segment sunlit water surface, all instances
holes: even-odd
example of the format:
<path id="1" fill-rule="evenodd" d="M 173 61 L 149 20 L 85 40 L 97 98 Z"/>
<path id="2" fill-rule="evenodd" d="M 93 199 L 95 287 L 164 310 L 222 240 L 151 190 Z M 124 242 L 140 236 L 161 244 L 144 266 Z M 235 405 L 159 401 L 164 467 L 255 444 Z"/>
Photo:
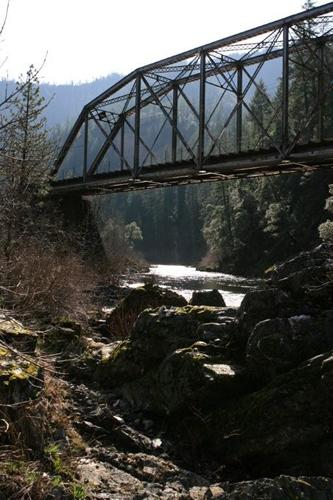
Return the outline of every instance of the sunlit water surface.
<path id="1" fill-rule="evenodd" d="M 227 306 L 235 307 L 239 306 L 246 292 L 256 287 L 257 282 L 246 278 L 223 273 L 200 271 L 193 267 L 177 265 L 152 265 L 148 273 L 133 275 L 131 277 L 125 276 L 124 285 L 132 288 L 143 286 L 144 282 L 152 278 L 159 286 L 171 289 L 182 295 L 189 301 L 194 290 L 207 290 L 218 289 L 222 295 Z"/>

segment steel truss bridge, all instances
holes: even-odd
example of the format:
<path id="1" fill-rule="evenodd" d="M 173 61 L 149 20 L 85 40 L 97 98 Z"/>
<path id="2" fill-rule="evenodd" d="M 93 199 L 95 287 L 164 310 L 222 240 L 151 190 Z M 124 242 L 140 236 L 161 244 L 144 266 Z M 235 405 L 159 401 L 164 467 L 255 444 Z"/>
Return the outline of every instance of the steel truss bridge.
<path id="1" fill-rule="evenodd" d="M 67 138 L 54 165 L 52 191 L 56 195 L 105 193 L 225 179 L 267 175 L 310 170 L 333 164 L 333 18 L 329 15 L 333 10 L 333 1 L 322 6 L 245 31 L 137 69 L 87 104 L 82 110 Z M 295 121 L 295 97 L 292 93 L 297 85 L 306 95 L 300 102 L 301 120 Z M 255 95 L 262 98 L 261 111 L 253 102 Z M 249 127 L 256 131 L 254 144 L 249 134 Z M 262 86 L 268 79 L 267 90 Z"/>

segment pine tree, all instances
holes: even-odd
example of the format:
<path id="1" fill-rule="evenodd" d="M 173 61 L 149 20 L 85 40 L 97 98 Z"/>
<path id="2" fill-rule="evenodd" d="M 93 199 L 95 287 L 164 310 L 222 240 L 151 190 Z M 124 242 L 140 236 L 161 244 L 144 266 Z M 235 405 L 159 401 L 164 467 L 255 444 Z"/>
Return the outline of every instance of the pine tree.
<path id="1" fill-rule="evenodd" d="M 271 117 L 272 109 L 266 87 L 263 80 L 260 80 L 253 96 L 250 107 L 252 114 L 248 115 L 247 131 L 248 139 L 248 145 L 250 149 L 264 149 L 270 146 L 270 137 L 269 139 L 271 125 L 270 121 Z"/>
<path id="2" fill-rule="evenodd" d="M 45 106 L 44 99 L 40 96 L 39 85 L 35 70 L 31 67 L 28 72 L 25 79 L 21 78 L 17 85 L 18 92 L 11 104 L 7 127 L 5 127 L 1 138 L 2 148 L 2 159 L 0 167 L 1 183 L 0 221 L 2 250 L 8 261 L 12 248 L 28 233 L 33 232 L 36 222 L 34 215 L 48 187 L 48 175 L 53 149 L 46 130 L 45 121 L 42 115 Z"/>

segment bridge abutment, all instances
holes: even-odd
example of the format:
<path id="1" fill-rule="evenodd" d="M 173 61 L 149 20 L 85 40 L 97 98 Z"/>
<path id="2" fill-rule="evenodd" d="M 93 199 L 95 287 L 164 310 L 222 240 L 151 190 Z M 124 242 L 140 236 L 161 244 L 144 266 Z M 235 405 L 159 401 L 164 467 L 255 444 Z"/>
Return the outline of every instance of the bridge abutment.
<path id="1" fill-rule="evenodd" d="M 73 243 L 83 255 L 95 264 L 103 262 L 106 257 L 101 237 L 99 233 L 98 226 L 92 205 L 92 201 L 87 197 L 83 197 L 79 195 L 70 195 L 57 198 L 58 207 L 63 217 L 63 226 L 65 230 L 73 235 Z"/>

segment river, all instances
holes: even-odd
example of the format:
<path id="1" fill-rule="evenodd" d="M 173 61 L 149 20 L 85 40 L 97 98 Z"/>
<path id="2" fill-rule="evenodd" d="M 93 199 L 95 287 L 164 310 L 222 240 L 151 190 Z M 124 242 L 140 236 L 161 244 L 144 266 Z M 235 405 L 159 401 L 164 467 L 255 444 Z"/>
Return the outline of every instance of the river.
<path id="1" fill-rule="evenodd" d="M 123 285 L 129 287 L 134 288 L 143 285 L 146 281 L 151 280 L 162 287 L 169 288 L 181 294 L 189 301 L 194 290 L 207 290 L 218 289 L 222 295 L 227 306 L 235 307 L 239 306 L 246 292 L 256 287 L 258 283 L 257 281 L 224 273 L 200 271 L 193 267 L 177 265 L 152 265 L 147 273 L 138 274 L 124 277 Z"/>

